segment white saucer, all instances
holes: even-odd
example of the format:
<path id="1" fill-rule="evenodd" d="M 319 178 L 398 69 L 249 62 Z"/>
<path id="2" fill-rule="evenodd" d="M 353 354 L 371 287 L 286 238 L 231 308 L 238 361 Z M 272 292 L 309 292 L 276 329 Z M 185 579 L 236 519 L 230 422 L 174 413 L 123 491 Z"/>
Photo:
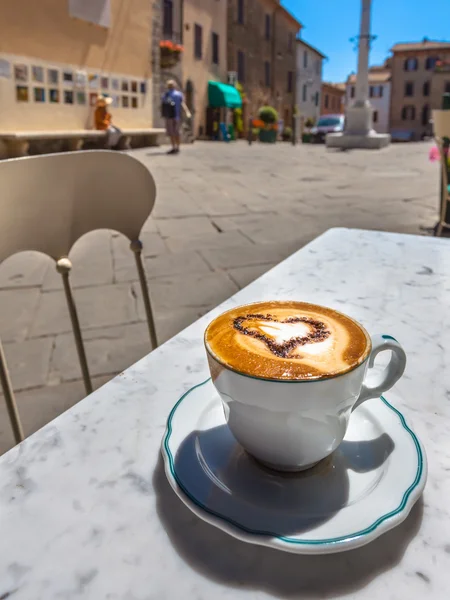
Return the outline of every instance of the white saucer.
<path id="1" fill-rule="evenodd" d="M 166 473 L 171 486 L 180 498 L 198 517 L 244 541 L 299 554 L 315 554 L 339 552 L 367 544 L 405 519 L 424 488 L 427 475 L 426 457 L 423 448 L 401 413 L 384 398 L 367 401 L 352 414 L 349 429 L 343 443 L 332 455 L 310 470 L 296 474 L 282 474 L 265 468 L 248 455 L 236 441 L 227 426 L 221 401 L 210 379 L 185 393 L 170 412 L 162 446 Z"/>

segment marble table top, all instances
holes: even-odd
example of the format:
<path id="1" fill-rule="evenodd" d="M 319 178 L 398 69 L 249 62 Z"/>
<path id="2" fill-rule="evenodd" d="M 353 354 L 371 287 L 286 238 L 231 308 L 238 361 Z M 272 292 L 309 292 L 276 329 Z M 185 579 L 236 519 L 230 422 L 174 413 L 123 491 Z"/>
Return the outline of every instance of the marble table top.
<path id="1" fill-rule="evenodd" d="M 335 228 L 308 245 L 22 443 L 0 458 L 0 598 L 15 600 L 105 599 L 116 600 L 236 599 L 299 598 L 349 598 L 383 600 L 448 599 L 450 578 L 450 291 L 450 247 L 449 240 Z M 361 549 L 340 554 L 323 556 L 298 556 L 243 543 L 199 520 L 178 500 L 165 479 L 159 448 L 169 410 L 184 392 L 209 375 L 201 336 L 209 319 L 235 304 L 273 298 L 302 300 L 332 306 L 360 320 L 371 333 L 389 332 L 405 346 L 409 361 L 406 372 L 396 388 L 403 398 L 401 408 L 425 445 L 429 462 L 429 478 L 423 497 L 403 524 Z"/>

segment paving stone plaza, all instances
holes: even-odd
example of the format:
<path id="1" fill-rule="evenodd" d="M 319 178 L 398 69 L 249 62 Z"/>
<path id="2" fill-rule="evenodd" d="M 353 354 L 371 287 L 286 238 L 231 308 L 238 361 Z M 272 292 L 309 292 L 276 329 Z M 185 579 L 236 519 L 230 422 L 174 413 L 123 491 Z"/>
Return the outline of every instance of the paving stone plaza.
<path id="1" fill-rule="evenodd" d="M 331 151 L 320 145 L 260 144 L 197 143 L 183 148 L 179 156 L 166 156 L 164 147 L 137 150 L 131 153 L 148 167 L 157 182 L 157 205 L 142 231 L 145 261 L 160 343 L 163 342 L 330 227 L 349 227 L 427 235 L 437 219 L 439 166 L 428 161 L 429 143 L 394 144 L 380 151 Z M 50 259 L 38 254 L 24 253 L 10 258 L 0 266 L 0 332 L 26 434 L 31 433 L 84 397 L 84 389 L 60 277 Z M 134 259 L 126 239 L 111 231 L 97 231 L 79 240 L 70 254 L 74 265 L 72 280 L 93 381 L 96 388 L 149 352 L 150 346 Z M 0 453 L 14 444 L 3 400 L 0 404 Z"/>

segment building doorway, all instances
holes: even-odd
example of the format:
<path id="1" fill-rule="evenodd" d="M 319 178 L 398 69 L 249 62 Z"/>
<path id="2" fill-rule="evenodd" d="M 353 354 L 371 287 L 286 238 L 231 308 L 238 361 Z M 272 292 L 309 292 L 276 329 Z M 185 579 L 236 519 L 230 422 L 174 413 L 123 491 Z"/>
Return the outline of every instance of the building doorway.
<path id="1" fill-rule="evenodd" d="M 187 106 L 192 114 L 194 114 L 195 110 L 194 103 L 194 86 L 193 82 L 189 79 L 186 83 L 185 94 L 185 101 Z"/>

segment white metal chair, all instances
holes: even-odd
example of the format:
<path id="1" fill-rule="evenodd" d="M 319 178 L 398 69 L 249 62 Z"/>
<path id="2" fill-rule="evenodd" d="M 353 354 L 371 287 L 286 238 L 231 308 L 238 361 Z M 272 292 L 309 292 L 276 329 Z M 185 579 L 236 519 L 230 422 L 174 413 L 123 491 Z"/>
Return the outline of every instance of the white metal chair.
<path id="1" fill-rule="evenodd" d="M 441 185 L 441 198 L 439 222 L 436 228 L 436 236 L 441 236 L 444 228 L 450 229 L 450 223 L 446 222 L 447 209 L 450 202 L 450 191 L 447 161 L 447 157 L 444 150 L 444 144 L 442 138 L 436 138 L 437 147 L 438 147 L 440 155 L 440 161 L 442 170 Z"/>
<path id="2" fill-rule="evenodd" d="M 152 211 L 155 202 L 156 190 L 154 179 L 147 169 L 136 159 L 128 155 L 115 152 L 94 150 L 63 154 L 44 155 L 0 161 L 0 264 L 11 255 L 26 250 L 35 250 L 50 256 L 55 262 L 57 271 L 61 274 L 86 393 L 92 393 L 92 386 L 77 312 L 72 293 L 69 277 L 72 265 L 68 257 L 71 247 L 84 234 L 97 229 L 112 229 L 128 237 L 135 257 L 143 297 L 152 349 L 158 345 L 146 278 L 141 254 L 142 244 L 139 239 L 141 229 Z M 0 379 L 16 443 L 23 440 L 24 436 L 2 346 L 0 340 Z"/>

